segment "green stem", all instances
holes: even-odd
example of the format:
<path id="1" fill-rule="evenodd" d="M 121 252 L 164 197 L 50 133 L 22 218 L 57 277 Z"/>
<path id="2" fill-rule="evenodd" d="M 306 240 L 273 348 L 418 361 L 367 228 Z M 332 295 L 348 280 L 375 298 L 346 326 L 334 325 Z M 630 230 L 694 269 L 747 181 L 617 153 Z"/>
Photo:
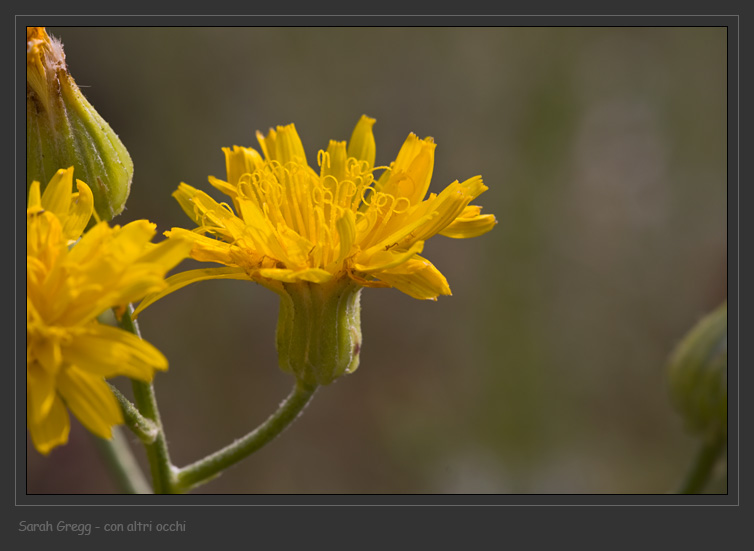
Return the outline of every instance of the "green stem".
<path id="1" fill-rule="evenodd" d="M 154 442 L 158 434 L 159 430 L 155 423 L 149 419 L 145 418 L 138 410 L 117 388 L 110 384 L 109 385 L 121 408 L 124 418 L 126 426 L 139 437 L 142 442 L 146 444 L 150 444 Z"/>
<path id="2" fill-rule="evenodd" d="M 702 492 L 709 481 L 714 467 L 724 447 L 726 438 L 717 438 L 702 445 L 697 454 L 691 468 L 687 474 L 685 479 L 677 493 L 680 494 L 697 494 Z"/>
<path id="3" fill-rule="evenodd" d="M 221 471 L 238 462 L 259 449 L 277 436 L 295 420 L 309 402 L 316 390 L 317 385 L 308 385 L 298 381 L 292 391 L 276 412 L 271 415 L 267 420 L 252 432 L 222 449 L 198 461 L 179 470 L 176 475 L 176 490 L 182 493 L 208 481 L 218 475 Z"/>
<path id="4" fill-rule="evenodd" d="M 154 494 L 161 494 L 174 493 L 174 468 L 170 461 L 167 443 L 161 421 L 153 386 L 151 382 L 132 380 L 135 404 L 142 416 L 152 422 L 157 429 L 157 433 L 153 442 L 145 445 L 147 455 L 151 469 Z M 129 304 L 119 321 L 121 327 L 141 338 L 140 332 L 137 323 L 132 317 L 133 307 Z"/>
<path id="5" fill-rule="evenodd" d="M 108 440 L 94 436 L 95 443 L 104 457 L 123 493 L 134 494 L 148 494 L 152 493 L 150 486 L 133 455 L 126 439 L 119 427 L 115 425 L 112 429 L 112 439 Z"/>

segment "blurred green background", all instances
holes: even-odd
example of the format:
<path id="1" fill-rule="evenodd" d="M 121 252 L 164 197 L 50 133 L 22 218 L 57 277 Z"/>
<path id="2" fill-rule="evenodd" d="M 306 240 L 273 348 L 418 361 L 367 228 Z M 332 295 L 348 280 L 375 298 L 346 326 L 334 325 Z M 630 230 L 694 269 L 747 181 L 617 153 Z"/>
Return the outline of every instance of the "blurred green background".
<path id="1" fill-rule="evenodd" d="M 726 28 L 371 28 L 47 28 L 64 43 L 70 71 L 89 100 L 123 140 L 134 160 L 135 176 L 127 209 L 115 223 L 148 217 L 161 232 L 173 226 L 193 227 L 170 195 L 181 180 L 216 195 L 206 176 L 225 177 L 222 146 L 257 146 L 254 130 L 295 122 L 312 165 L 330 138 L 346 140 L 362 112 L 376 118 L 377 164 L 389 164 L 410 131 L 438 142 L 432 192 L 453 181 L 481 174 L 490 189 L 475 202 L 500 221 L 490 234 L 471 240 L 431 239 L 424 253 L 449 279 L 454 296 L 423 303 L 391 289 L 368 289 L 362 294 L 364 344 L 358 372 L 320 390 L 302 417 L 275 442 L 196 491 L 200 493 L 664 493 L 677 487 L 697 446 L 669 402 L 664 368 L 671 349 L 698 319 L 725 299 L 727 274 L 726 193 Z M 156 388 L 174 462 L 183 466 L 241 436 L 264 419 L 287 394 L 293 379 L 278 370 L 274 345 L 277 297 L 260 286 L 241 281 L 212 281 L 187 287 L 153 306 L 140 317 L 142 333 L 170 358 L 170 371 L 156 377 Z M 87 432 L 74 420 L 70 442 L 45 458 L 27 446 L 27 493 L 102 493 L 114 491 Z M 724 477 L 708 490 L 726 492 Z"/>

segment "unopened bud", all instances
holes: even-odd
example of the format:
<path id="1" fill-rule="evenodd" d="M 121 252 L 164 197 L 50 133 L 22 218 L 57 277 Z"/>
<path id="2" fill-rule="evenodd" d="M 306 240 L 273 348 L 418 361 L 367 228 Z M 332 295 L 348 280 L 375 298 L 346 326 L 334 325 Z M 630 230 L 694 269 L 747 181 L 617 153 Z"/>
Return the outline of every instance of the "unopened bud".
<path id="1" fill-rule="evenodd" d="M 133 172 L 133 164 L 126 148 L 104 119 L 99 115 L 83 95 L 68 71 L 61 43 L 48 35 L 43 27 L 27 27 L 27 193 L 32 181 L 49 182 L 58 169 L 74 166 L 77 177 L 88 183 L 93 191 L 95 210 L 101 219 L 110 220 L 122 211 L 129 193 Z"/>
<path id="2" fill-rule="evenodd" d="M 676 348 L 671 357 L 668 369 L 669 381 L 672 400 L 684 419 L 689 430 L 711 440 L 727 436 L 727 301 L 713 312 L 699 321 L 683 339 Z"/>

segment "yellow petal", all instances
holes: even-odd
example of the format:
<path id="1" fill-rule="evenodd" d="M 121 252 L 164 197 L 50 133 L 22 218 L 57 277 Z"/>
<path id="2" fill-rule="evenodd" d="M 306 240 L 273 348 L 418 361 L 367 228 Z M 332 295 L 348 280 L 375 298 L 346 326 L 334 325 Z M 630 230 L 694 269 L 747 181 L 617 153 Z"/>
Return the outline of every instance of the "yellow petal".
<path id="1" fill-rule="evenodd" d="M 184 211 L 195 219 L 200 226 L 206 227 L 206 231 L 216 232 L 230 241 L 237 239 L 243 236 L 245 229 L 244 221 L 236 216 L 227 205 L 220 204 L 204 192 L 190 187 L 182 183 L 173 195 L 181 202 L 183 197 L 186 205 L 182 204 Z M 186 209 L 190 206 L 196 209 L 193 215 Z"/>
<path id="2" fill-rule="evenodd" d="M 32 181 L 28 194 L 28 210 L 38 210 L 42 208 L 41 204 L 40 185 L 40 181 Z"/>
<path id="3" fill-rule="evenodd" d="M 108 226 L 107 222 L 102 222 L 89 229 L 82 237 L 75 246 L 71 248 L 68 254 L 68 261 L 76 265 L 82 265 L 100 256 L 103 249 L 103 243 L 112 233 L 112 229 Z"/>
<path id="4" fill-rule="evenodd" d="M 157 265 L 141 264 L 134 264 L 118 278 L 116 286 L 105 290 L 97 304 L 96 308 L 91 308 L 94 316 L 82 318 L 80 322 L 89 321 L 108 308 L 115 306 L 122 306 L 140 299 L 148 294 L 158 292 L 165 287 L 164 275 L 165 271 Z"/>
<path id="5" fill-rule="evenodd" d="M 92 215 L 94 208 L 94 200 L 92 191 L 87 184 L 80 180 L 76 180 L 78 192 L 71 197 L 70 211 L 68 212 L 63 224 L 63 234 L 66 239 L 71 240 L 77 240 L 84 231 Z"/>
<path id="6" fill-rule="evenodd" d="M 233 148 L 222 148 L 226 159 L 226 171 L 228 182 L 231 186 L 237 186 L 239 181 L 244 174 L 250 174 L 263 166 L 264 160 L 260 154 L 252 148 L 233 146 Z"/>
<path id="7" fill-rule="evenodd" d="M 347 153 L 348 157 L 353 157 L 361 161 L 366 161 L 368 165 L 368 170 L 373 168 L 376 155 L 376 146 L 372 128 L 376 120 L 363 114 L 355 126 L 348 144 Z"/>
<path id="8" fill-rule="evenodd" d="M 397 198 L 404 197 L 408 199 L 412 205 L 422 200 L 427 193 L 433 172 L 435 144 L 430 137 L 421 141 L 413 132 L 406 140 L 389 171 L 382 175 L 376 187 L 380 191 L 391 195 Z"/>
<path id="9" fill-rule="evenodd" d="M 271 127 L 266 138 L 261 132 L 257 131 L 256 136 L 266 160 L 275 160 L 276 149 L 275 146 L 277 132 L 273 129 Z"/>
<path id="10" fill-rule="evenodd" d="M 337 188 L 337 183 L 346 177 L 346 164 L 347 160 L 346 143 L 341 141 L 330 140 L 322 165 L 320 169 L 325 188 L 333 190 Z"/>
<path id="11" fill-rule="evenodd" d="M 404 263 L 417 254 L 422 252 L 425 242 L 421 241 L 414 244 L 407 250 L 395 251 L 397 250 L 381 250 L 369 256 L 363 254 L 357 257 L 354 268 L 359 271 L 368 273 L 378 271 L 394 268 Z"/>
<path id="12" fill-rule="evenodd" d="M 138 258 L 138 263 L 147 263 L 153 265 L 155 270 L 159 267 L 164 273 L 171 269 L 187 257 L 192 248 L 192 242 L 184 237 L 177 235 L 172 238 L 164 240 L 160 243 L 156 244 Z"/>
<path id="13" fill-rule="evenodd" d="M 278 228 L 280 239 L 285 255 L 278 258 L 289 266 L 302 267 L 308 265 L 308 257 L 314 246 L 313 243 L 287 226 L 281 224 Z"/>
<path id="14" fill-rule="evenodd" d="M 180 239 L 193 244 L 190 253 L 192 258 L 199 261 L 206 262 L 216 262 L 228 265 L 233 263 L 229 253 L 232 246 L 228 243 L 212 238 L 181 228 L 174 228 L 164 234 L 171 239 Z"/>
<path id="15" fill-rule="evenodd" d="M 35 447 L 41 454 L 46 455 L 55 447 L 67 443 L 70 430 L 70 422 L 68 413 L 61 399 L 56 395 L 47 416 L 40 420 L 34 420 L 28 409 L 29 405 L 27 401 L 27 425 L 33 443 Z"/>
<path id="16" fill-rule="evenodd" d="M 193 203 L 192 198 L 198 193 L 197 189 L 185 183 L 181 182 L 176 191 L 174 191 L 172 195 L 177 201 L 184 212 L 186 214 L 198 225 L 204 225 L 203 214 L 195 203 Z"/>
<path id="17" fill-rule="evenodd" d="M 66 360 L 81 370 L 94 375 L 107 378 L 123 376 L 144 381 L 152 381 L 155 370 L 166 370 L 168 366 L 167 359 L 157 348 L 133 334 L 111 326 L 96 324 L 88 334 L 78 336 L 64 351 Z"/>
<path id="18" fill-rule="evenodd" d="M 56 374 L 62 363 L 62 356 L 60 344 L 56 339 L 45 339 L 35 346 L 36 357 L 40 365 L 45 371 L 51 375 Z"/>
<path id="19" fill-rule="evenodd" d="M 461 183 L 455 182 L 451 184 L 429 203 L 429 209 L 437 214 L 437 216 L 418 227 L 412 236 L 413 239 L 426 240 L 443 230 L 461 215 L 469 202 L 488 188 L 482 184 L 481 176 L 476 176 Z"/>
<path id="20" fill-rule="evenodd" d="M 213 268 L 192 270 L 179 273 L 166 279 L 165 281 L 167 285 L 163 290 L 145 297 L 134 311 L 133 317 L 136 318 L 141 311 L 158 300 L 171 293 L 185 286 L 196 282 L 213 279 L 230 279 L 249 280 L 251 279 L 242 268 L 232 267 L 225 267 L 223 268 Z"/>
<path id="21" fill-rule="evenodd" d="M 339 237 L 339 253 L 337 263 L 340 264 L 351 252 L 356 239 L 355 216 L 351 210 L 346 210 L 343 215 L 336 222 L 336 227 Z"/>
<path id="22" fill-rule="evenodd" d="M 37 423 L 48 416 L 53 405 L 54 400 L 56 396 L 55 383 L 55 375 L 35 362 L 31 363 L 27 363 L 27 414 L 30 419 Z"/>
<path id="23" fill-rule="evenodd" d="M 293 162 L 306 165 L 306 157 L 302 142 L 297 132 L 294 123 L 289 125 L 277 127 L 277 135 L 275 139 L 275 158 L 280 164 L 284 166 L 288 163 Z"/>
<path id="24" fill-rule="evenodd" d="M 71 365 L 61 373 L 58 379 L 58 390 L 70 410 L 89 431 L 102 438 L 108 439 L 112 437 L 111 426 L 123 423 L 122 413 L 119 405 L 110 388 L 101 376 L 89 374 Z"/>
<path id="25" fill-rule="evenodd" d="M 42 207 L 47 210 L 52 212 L 60 218 L 67 216 L 71 199 L 73 180 L 73 167 L 66 169 L 61 169 L 52 177 L 43 194 L 41 200 Z"/>
<path id="26" fill-rule="evenodd" d="M 108 253 L 116 257 L 123 265 L 127 265 L 137 260 L 140 255 L 143 254 L 145 247 L 155 235 L 156 224 L 142 219 L 131 222 L 120 228 L 114 228 L 113 234 L 113 238 L 108 248 Z"/>
<path id="27" fill-rule="evenodd" d="M 467 238 L 476 237 L 488 232 L 498 223 L 494 215 L 484 215 L 466 216 L 465 212 L 460 215 L 450 224 L 444 229 L 439 232 L 440 235 L 453 238 Z M 477 209 L 478 212 L 479 207 L 470 206 L 465 209 Z"/>
<path id="28" fill-rule="evenodd" d="M 436 211 L 431 209 L 424 209 L 422 215 L 415 219 L 407 221 L 403 224 L 396 227 L 394 231 L 386 236 L 380 236 L 382 239 L 364 251 L 366 255 L 370 256 L 380 251 L 400 245 L 404 244 L 407 246 L 420 239 L 410 239 L 416 235 L 420 228 L 427 226 L 430 222 L 440 214 Z"/>
<path id="29" fill-rule="evenodd" d="M 383 272 L 373 273 L 372 275 L 414 298 L 436 300 L 437 295 L 450 295 L 451 293 L 447 280 L 437 268 L 424 258 L 418 256 L 390 270 Z"/>
<path id="30" fill-rule="evenodd" d="M 235 200 L 237 199 L 239 194 L 236 186 L 224 181 L 220 180 L 213 176 L 209 176 L 208 180 L 211 185 Z"/>

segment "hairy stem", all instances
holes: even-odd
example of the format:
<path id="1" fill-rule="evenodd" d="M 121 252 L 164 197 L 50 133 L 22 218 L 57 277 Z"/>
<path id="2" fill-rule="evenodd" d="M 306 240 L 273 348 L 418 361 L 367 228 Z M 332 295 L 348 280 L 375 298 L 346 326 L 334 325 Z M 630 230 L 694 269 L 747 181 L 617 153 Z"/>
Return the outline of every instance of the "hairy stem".
<path id="1" fill-rule="evenodd" d="M 298 416 L 310 401 L 317 387 L 316 385 L 308 385 L 298 381 L 292 391 L 276 412 L 257 428 L 245 436 L 222 449 L 198 461 L 179 470 L 176 475 L 176 487 L 179 492 L 185 492 L 217 476 L 220 472 L 243 459 L 259 449 L 283 432 Z"/>
<path id="2" fill-rule="evenodd" d="M 154 493 L 159 494 L 174 493 L 174 468 L 171 463 L 167 443 L 161 422 L 153 385 L 149 382 L 132 380 L 135 404 L 142 416 L 150 421 L 157 428 L 157 433 L 152 443 L 144 443 L 151 470 Z M 141 338 L 140 331 L 136 322 L 132 317 L 133 307 L 129 304 L 125 311 L 119 319 L 119 323 L 122 328 Z"/>
<path id="3" fill-rule="evenodd" d="M 138 409 L 114 386 L 110 384 L 111 390 L 119 403 L 123 414 L 126 426 L 140 438 L 140 440 L 146 444 L 150 444 L 154 442 L 159 431 L 154 422 L 142 416 Z"/>

